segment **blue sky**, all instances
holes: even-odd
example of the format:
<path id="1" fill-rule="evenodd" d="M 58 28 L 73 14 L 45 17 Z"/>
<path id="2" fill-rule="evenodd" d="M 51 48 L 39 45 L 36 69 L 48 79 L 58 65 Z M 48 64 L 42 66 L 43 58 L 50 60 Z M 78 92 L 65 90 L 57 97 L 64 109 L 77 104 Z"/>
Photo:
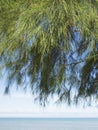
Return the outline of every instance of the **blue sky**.
<path id="1" fill-rule="evenodd" d="M 53 97 L 55 98 L 51 100 L 50 104 L 49 104 L 44 108 L 39 105 L 37 104 L 39 103 L 34 103 L 34 98 L 31 94 L 29 90 L 25 94 L 22 90 L 22 88 L 19 89 L 19 90 L 15 92 L 5 96 L 2 93 L 0 96 L 0 117 L 98 117 L 98 110 L 97 108 L 93 106 L 91 107 L 87 107 L 83 108 L 83 106 L 78 106 L 76 107 L 72 105 L 73 106 L 69 107 L 65 104 L 56 105 L 55 102 L 55 101 L 57 98 L 58 97 Z"/>
<path id="2" fill-rule="evenodd" d="M 18 90 L 16 90 L 16 86 L 14 83 L 13 85 L 9 94 L 10 95 L 4 95 L 4 90 L 6 83 L 5 79 L 2 79 L 0 82 L 0 117 L 98 117 L 98 108 L 94 107 L 97 105 L 95 104 L 93 104 L 92 107 L 87 107 L 83 108 L 83 102 L 81 106 L 80 105 L 76 106 L 70 106 L 70 107 L 65 104 L 58 104 L 60 105 L 55 104 L 55 100 L 56 101 L 58 97 L 56 95 L 54 98 L 50 99 L 50 104 L 49 104 L 44 108 L 39 105 L 39 104 L 34 102 L 34 98 L 37 96 L 33 96 L 29 87 L 28 88 L 26 92 L 26 94 L 24 91 L 22 87 L 23 86 L 19 86 Z"/>

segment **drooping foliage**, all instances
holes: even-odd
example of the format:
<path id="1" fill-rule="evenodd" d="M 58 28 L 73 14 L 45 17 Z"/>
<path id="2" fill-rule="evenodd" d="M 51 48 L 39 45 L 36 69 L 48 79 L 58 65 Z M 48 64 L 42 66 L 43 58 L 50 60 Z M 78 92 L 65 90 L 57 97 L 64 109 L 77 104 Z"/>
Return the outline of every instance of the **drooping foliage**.
<path id="1" fill-rule="evenodd" d="M 89 97 L 93 95 L 93 94 L 97 96 L 98 92 L 98 75 L 97 71 L 98 67 L 98 52 L 97 48 L 98 32 L 98 0 L 20 0 L 0 0 L 0 48 L 1 66 L 5 68 L 8 74 L 8 84 L 6 88 L 6 92 L 8 92 L 10 86 L 15 80 L 17 84 L 25 84 L 27 77 L 33 92 L 38 94 L 40 101 L 45 102 L 49 95 L 59 94 L 60 100 L 64 100 L 70 103 L 72 98 L 71 97 L 71 92 L 73 88 L 77 88 L 77 94 L 74 94 L 73 100 L 74 99 L 78 100 L 80 96 L 81 97 Z"/>

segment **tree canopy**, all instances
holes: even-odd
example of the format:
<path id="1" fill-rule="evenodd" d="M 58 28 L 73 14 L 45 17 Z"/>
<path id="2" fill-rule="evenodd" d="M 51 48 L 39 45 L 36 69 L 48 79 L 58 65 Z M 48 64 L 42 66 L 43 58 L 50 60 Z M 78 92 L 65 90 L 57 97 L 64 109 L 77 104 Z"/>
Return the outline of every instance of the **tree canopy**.
<path id="1" fill-rule="evenodd" d="M 97 98 L 98 94 L 98 0 L 20 0 L 0 0 L 0 49 L 1 71 L 4 67 L 8 76 L 7 78 L 8 84 L 7 84 L 5 92 L 8 92 L 9 88 L 14 81 L 18 84 L 26 84 L 27 80 L 28 80 L 33 92 L 38 94 L 40 102 L 45 102 L 50 94 L 51 95 L 58 94 L 60 101 L 65 101 L 69 103 L 72 101 L 78 102 L 80 98 L 85 98 L 93 96 Z"/>

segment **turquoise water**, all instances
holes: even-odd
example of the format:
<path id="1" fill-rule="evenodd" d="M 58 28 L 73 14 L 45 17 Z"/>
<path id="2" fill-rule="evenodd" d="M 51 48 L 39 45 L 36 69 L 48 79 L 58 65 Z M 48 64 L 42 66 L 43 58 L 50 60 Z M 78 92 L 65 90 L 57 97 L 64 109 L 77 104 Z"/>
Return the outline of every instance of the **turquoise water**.
<path id="1" fill-rule="evenodd" d="M 98 118 L 0 118 L 0 130 L 98 130 Z"/>

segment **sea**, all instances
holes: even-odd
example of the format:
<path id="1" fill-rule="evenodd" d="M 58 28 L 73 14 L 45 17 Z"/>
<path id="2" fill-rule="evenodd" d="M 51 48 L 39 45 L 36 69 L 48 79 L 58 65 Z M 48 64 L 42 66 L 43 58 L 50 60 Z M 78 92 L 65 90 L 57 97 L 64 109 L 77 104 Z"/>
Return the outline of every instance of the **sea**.
<path id="1" fill-rule="evenodd" d="M 98 130 L 98 118 L 0 118 L 0 130 Z"/>

